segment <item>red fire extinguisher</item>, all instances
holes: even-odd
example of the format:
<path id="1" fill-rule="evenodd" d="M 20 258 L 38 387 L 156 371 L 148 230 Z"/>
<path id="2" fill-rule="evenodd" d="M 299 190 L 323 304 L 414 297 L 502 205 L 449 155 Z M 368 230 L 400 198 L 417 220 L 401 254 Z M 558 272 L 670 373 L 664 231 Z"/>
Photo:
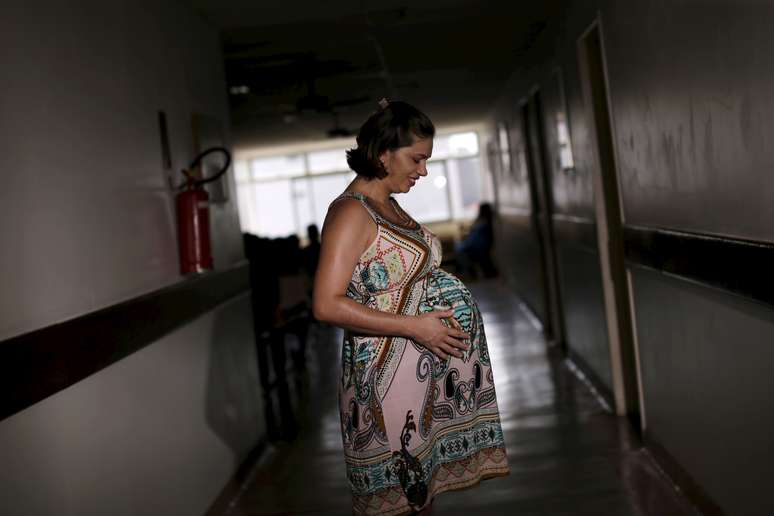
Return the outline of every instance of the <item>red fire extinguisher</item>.
<path id="1" fill-rule="evenodd" d="M 187 169 L 181 170 L 187 180 L 179 186 L 179 192 L 176 197 L 176 207 L 178 226 L 178 238 L 181 274 L 200 273 L 213 268 L 213 261 L 210 242 L 209 221 L 209 196 L 202 185 L 219 179 L 227 170 L 232 160 L 229 151 L 222 147 L 212 147 L 199 154 Z M 221 152 L 225 157 L 224 164 L 218 172 L 209 178 L 195 178 L 191 171 L 196 168 L 204 157 L 214 152 Z"/>

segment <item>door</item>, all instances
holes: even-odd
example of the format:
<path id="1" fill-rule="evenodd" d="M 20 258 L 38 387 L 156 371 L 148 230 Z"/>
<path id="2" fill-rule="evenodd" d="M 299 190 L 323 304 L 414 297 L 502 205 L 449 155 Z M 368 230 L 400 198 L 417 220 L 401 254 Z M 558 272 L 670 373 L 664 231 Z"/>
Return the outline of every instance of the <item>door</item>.
<path id="1" fill-rule="evenodd" d="M 522 106 L 522 121 L 526 145 L 527 165 L 533 209 L 534 225 L 538 239 L 542 264 L 541 271 L 545 296 L 545 312 L 547 316 L 545 331 L 549 343 L 561 346 L 563 350 L 565 345 L 563 316 L 558 274 L 557 255 L 552 223 L 553 207 L 553 198 L 547 156 L 543 123 L 543 111 L 540 90 L 535 87 Z"/>

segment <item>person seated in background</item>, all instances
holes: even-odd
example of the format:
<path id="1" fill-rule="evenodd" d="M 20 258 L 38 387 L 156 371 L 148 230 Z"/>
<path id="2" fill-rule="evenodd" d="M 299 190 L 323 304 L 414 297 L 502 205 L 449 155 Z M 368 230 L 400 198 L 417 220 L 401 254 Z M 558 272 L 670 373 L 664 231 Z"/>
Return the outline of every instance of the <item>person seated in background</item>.
<path id="1" fill-rule="evenodd" d="M 480 267 L 484 277 L 489 278 L 495 277 L 498 273 L 491 256 L 494 239 L 493 212 L 490 203 L 481 203 L 478 215 L 466 237 L 455 245 L 456 270 L 458 274 L 477 277 L 476 266 Z"/>

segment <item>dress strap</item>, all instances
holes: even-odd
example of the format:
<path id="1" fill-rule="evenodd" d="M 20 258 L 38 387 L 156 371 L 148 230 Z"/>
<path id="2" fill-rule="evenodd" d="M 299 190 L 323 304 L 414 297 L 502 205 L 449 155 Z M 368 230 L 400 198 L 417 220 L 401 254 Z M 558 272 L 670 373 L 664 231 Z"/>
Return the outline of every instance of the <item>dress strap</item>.
<path id="1" fill-rule="evenodd" d="M 371 217 L 377 225 L 384 222 L 385 219 L 380 215 L 372 208 L 368 202 L 366 197 L 362 194 L 358 192 L 345 191 L 336 198 L 331 204 L 331 205 L 340 200 L 347 199 L 349 198 L 358 200 L 361 204 L 367 211 Z"/>

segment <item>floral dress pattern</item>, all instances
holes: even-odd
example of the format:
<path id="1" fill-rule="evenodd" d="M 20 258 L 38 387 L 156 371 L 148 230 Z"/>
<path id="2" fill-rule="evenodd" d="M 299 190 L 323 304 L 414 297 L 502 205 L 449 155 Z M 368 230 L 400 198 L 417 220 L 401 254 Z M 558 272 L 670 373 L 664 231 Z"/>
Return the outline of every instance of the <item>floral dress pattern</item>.
<path id="1" fill-rule="evenodd" d="M 493 377 L 481 314 L 470 292 L 458 278 L 440 269 L 441 250 L 438 238 L 425 227 L 415 223 L 411 226 L 398 225 L 382 217 L 361 193 L 346 192 L 333 201 L 351 198 L 359 200 L 377 224 L 377 236 L 360 258 L 353 272 L 347 293 L 348 297 L 373 309 L 410 316 L 450 306 L 454 311 L 454 317 L 443 322 L 469 332 L 471 345 L 462 358 L 452 357 L 443 360 L 410 339 L 390 336 L 365 336 L 346 331 L 342 348 L 341 379 L 338 390 L 344 451 L 355 514 L 407 515 L 426 507 L 437 493 L 472 486 L 483 479 L 507 474 L 509 470 L 496 398 Z"/>

